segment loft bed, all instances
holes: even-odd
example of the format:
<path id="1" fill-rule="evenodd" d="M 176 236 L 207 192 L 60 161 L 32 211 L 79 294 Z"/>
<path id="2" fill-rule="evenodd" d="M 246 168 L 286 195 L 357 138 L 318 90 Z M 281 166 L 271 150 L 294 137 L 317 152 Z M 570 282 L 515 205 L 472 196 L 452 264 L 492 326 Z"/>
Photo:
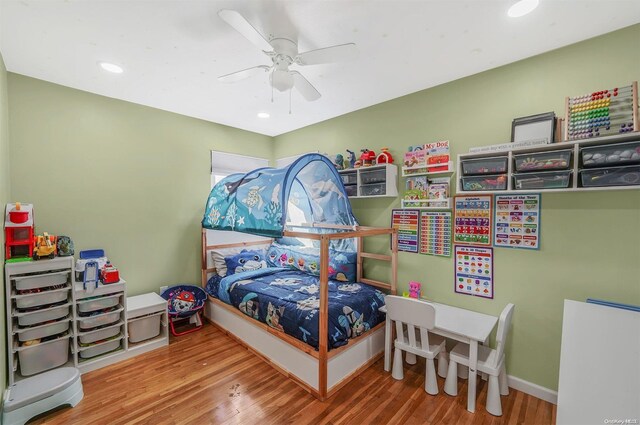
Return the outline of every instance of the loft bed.
<path id="1" fill-rule="evenodd" d="M 360 227 L 352 213 L 348 198 L 336 169 L 325 156 L 309 153 L 283 169 L 264 168 L 226 177 L 213 188 L 208 199 L 202 224 L 202 284 L 209 294 L 204 314 L 208 320 L 319 399 L 327 399 L 381 356 L 384 349 L 384 317 L 377 309 L 384 304 L 384 292 L 396 294 L 397 264 L 397 232 L 392 228 Z M 363 277 L 364 259 L 391 263 L 391 275 L 388 283 Z M 391 236 L 390 254 L 367 253 L 363 249 L 364 237 Z"/>

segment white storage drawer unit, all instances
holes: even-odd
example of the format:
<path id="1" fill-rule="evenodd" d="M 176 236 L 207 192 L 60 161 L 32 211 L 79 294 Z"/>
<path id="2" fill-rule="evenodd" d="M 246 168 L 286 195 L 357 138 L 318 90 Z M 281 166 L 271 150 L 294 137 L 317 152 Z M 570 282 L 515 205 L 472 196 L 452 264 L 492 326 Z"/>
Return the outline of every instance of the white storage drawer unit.
<path id="1" fill-rule="evenodd" d="M 120 319 L 120 313 L 124 310 L 120 306 L 119 308 L 111 312 L 85 317 L 78 317 L 78 324 L 80 329 L 84 330 L 107 325 L 114 323 Z"/>
<path id="2" fill-rule="evenodd" d="M 79 313 L 86 313 L 113 307 L 119 304 L 120 300 L 120 294 L 116 294 L 108 296 L 100 297 L 94 297 L 83 300 L 78 301 L 77 305 Z"/>
<path id="3" fill-rule="evenodd" d="M 89 332 L 83 332 L 79 333 L 79 343 L 83 344 L 87 344 L 106 339 L 113 337 L 119 334 L 122 326 L 122 322 L 116 325 Z"/>
<path id="4" fill-rule="evenodd" d="M 34 326 L 17 330 L 18 337 L 21 342 L 39 339 L 49 337 L 58 334 L 60 334 L 68 330 L 70 326 L 70 319 L 66 319 L 61 321 L 46 324 L 38 326 Z"/>
<path id="5" fill-rule="evenodd" d="M 19 295 L 14 296 L 17 308 L 25 309 L 26 308 L 31 308 L 49 304 L 59 303 L 68 299 L 69 292 L 69 288 L 56 289 L 58 290 L 45 291 L 38 293 Z"/>
<path id="6" fill-rule="evenodd" d="M 63 337 L 34 345 L 15 348 L 18 353 L 20 373 L 24 376 L 29 376 L 64 365 L 68 361 L 69 355 L 69 348 L 70 334 Z"/>
<path id="7" fill-rule="evenodd" d="M 67 283 L 71 272 L 72 271 L 68 270 L 66 271 L 62 271 L 51 273 L 37 274 L 14 277 L 16 290 L 26 290 L 40 288 L 50 287 Z"/>
<path id="8" fill-rule="evenodd" d="M 18 312 L 14 313 L 18 320 L 18 324 L 21 326 L 27 326 L 59 319 L 71 314 L 71 304 L 67 303 L 62 305 L 39 310 L 31 312 Z"/>
<path id="9" fill-rule="evenodd" d="M 168 344 L 167 320 L 167 301 L 159 295 L 155 293 L 149 293 L 127 298 L 127 312 L 128 342 L 132 344 L 140 343 L 140 346 L 149 340 L 160 341 L 162 345 Z"/>
<path id="10" fill-rule="evenodd" d="M 122 339 L 120 338 L 114 340 L 92 346 L 85 349 L 81 349 L 79 353 L 80 358 L 85 359 L 94 357 L 111 352 L 120 348 L 121 343 Z"/>

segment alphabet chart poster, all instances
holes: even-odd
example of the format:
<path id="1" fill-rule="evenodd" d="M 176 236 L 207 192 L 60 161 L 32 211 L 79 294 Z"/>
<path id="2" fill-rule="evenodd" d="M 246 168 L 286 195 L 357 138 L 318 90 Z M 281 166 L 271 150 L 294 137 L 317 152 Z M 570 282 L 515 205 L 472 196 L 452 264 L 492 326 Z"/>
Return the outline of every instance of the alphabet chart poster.
<path id="1" fill-rule="evenodd" d="M 494 294 L 493 281 L 493 249 L 489 248 L 468 246 L 455 245 L 455 292 L 457 293 L 482 297 L 492 299 Z"/>
<path id="2" fill-rule="evenodd" d="M 398 229 L 398 250 L 406 252 L 417 253 L 419 249 L 418 245 L 419 239 L 419 210 L 393 209 L 392 212 L 392 227 Z"/>
<path id="3" fill-rule="evenodd" d="M 452 221 L 451 212 L 437 212 L 421 211 L 420 224 L 420 254 L 443 256 L 447 257 L 451 256 L 451 239 Z"/>
<path id="4" fill-rule="evenodd" d="M 483 195 L 481 196 L 456 196 L 454 201 L 455 207 L 454 214 L 455 220 L 454 243 L 462 243 L 491 246 L 492 242 L 491 234 L 492 230 L 492 195 Z"/>
<path id="5" fill-rule="evenodd" d="M 499 247 L 506 247 L 526 249 L 539 249 L 540 245 L 540 224 L 541 198 L 540 194 L 524 194 L 520 195 L 495 195 L 495 213 L 494 246 Z"/>

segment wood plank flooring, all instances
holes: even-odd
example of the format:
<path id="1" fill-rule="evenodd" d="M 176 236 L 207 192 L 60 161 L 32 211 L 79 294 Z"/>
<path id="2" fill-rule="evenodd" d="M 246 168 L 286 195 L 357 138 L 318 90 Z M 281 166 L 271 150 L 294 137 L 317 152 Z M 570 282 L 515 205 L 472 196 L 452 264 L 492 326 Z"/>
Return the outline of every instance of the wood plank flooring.
<path id="1" fill-rule="evenodd" d="M 169 346 L 87 374 L 82 376 L 85 396 L 76 408 L 63 408 L 36 418 L 31 424 L 176 424 L 468 424 L 555 424 L 555 405 L 511 389 L 509 396 L 502 398 L 503 416 L 498 418 L 487 413 L 485 409 L 487 382 L 480 379 L 476 414 L 466 411 L 467 380 L 459 380 L 459 396 L 451 397 L 443 393 L 444 380 L 437 378 L 441 394 L 432 397 L 424 391 L 424 360 L 412 366 L 405 365 L 405 380 L 397 381 L 383 371 L 382 359 L 378 361 L 325 402 L 320 402 L 210 324 L 206 324 L 202 331 L 173 339 Z"/>

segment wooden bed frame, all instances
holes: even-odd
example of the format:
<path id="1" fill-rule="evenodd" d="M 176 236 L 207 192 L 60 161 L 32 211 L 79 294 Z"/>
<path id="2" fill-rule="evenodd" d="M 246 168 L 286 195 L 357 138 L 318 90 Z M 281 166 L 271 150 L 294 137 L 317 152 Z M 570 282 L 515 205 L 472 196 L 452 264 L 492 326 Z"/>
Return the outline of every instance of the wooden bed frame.
<path id="1" fill-rule="evenodd" d="M 318 399 L 324 400 L 332 395 L 384 354 L 384 321 L 355 339 L 350 339 L 347 345 L 328 351 L 328 276 L 330 240 L 357 238 L 357 281 L 386 290 L 396 295 L 398 242 L 396 229 L 355 226 L 315 225 L 294 226 L 300 228 L 318 227 L 332 229 L 337 232 L 323 234 L 286 230 L 283 236 L 316 240 L 320 241 L 320 280 L 319 332 L 319 350 L 295 338 L 247 316 L 237 309 L 209 295 L 205 310 L 205 317 L 224 332 L 285 375 L 289 377 Z M 246 246 L 269 245 L 272 239 L 251 240 L 244 235 L 243 242 L 208 244 L 208 230 L 202 229 L 202 287 L 206 286 L 208 275 L 216 271 L 214 267 L 209 267 L 210 258 L 208 254 L 211 250 Z M 391 262 L 391 277 L 389 283 L 363 277 L 364 259 Z M 363 252 L 363 239 L 368 236 L 391 235 L 391 255 Z"/>

